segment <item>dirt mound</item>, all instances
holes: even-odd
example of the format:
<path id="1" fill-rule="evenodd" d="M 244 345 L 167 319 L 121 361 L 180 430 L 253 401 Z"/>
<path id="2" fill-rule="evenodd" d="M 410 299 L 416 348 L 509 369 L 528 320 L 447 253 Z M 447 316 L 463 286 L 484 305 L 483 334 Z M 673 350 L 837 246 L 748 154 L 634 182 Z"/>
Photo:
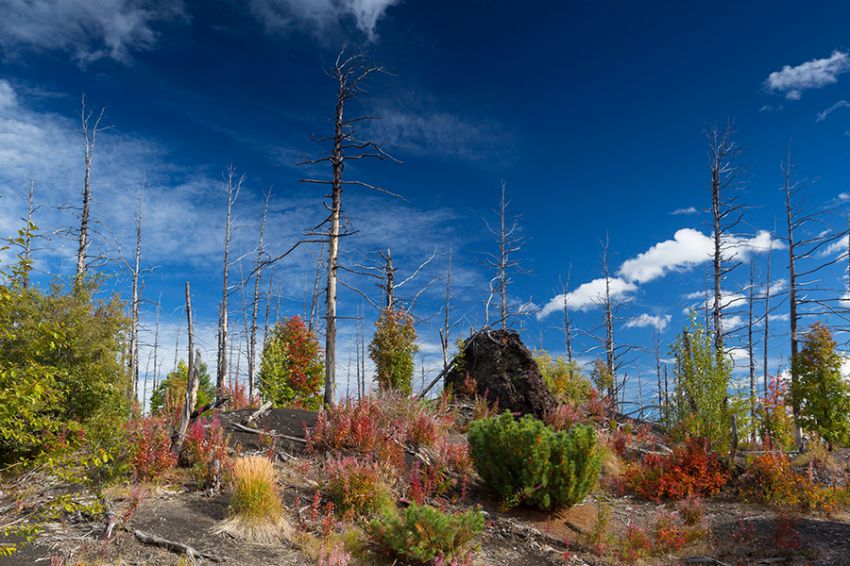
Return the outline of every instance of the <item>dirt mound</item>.
<path id="1" fill-rule="evenodd" d="M 307 429 L 314 427 L 318 416 L 317 412 L 297 409 L 277 408 L 272 408 L 260 415 L 252 422 L 248 422 L 248 417 L 254 413 L 255 409 L 243 409 L 222 413 L 221 418 L 223 425 L 231 436 L 231 444 L 241 446 L 242 450 L 266 448 L 269 444 L 267 434 L 258 434 L 248 431 L 253 430 L 271 434 L 276 439 L 277 445 L 298 452 L 304 451 L 305 444 L 292 439 L 304 439 Z"/>
<path id="2" fill-rule="evenodd" d="M 556 405 L 556 400 L 546 385 L 537 364 L 528 349 L 522 342 L 517 332 L 512 330 L 483 330 L 473 335 L 464 342 L 463 347 L 445 381 L 447 387 L 451 387 L 454 394 L 459 396 L 468 395 L 473 384 L 477 394 L 484 397 L 491 403 L 498 402 L 499 409 L 542 417 Z"/>

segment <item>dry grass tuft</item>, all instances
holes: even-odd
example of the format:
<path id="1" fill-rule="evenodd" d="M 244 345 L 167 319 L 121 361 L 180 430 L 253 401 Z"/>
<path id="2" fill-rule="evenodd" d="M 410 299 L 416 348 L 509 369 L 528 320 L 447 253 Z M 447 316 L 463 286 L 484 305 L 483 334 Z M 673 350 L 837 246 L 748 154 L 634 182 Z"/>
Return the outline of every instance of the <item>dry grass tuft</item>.
<path id="1" fill-rule="evenodd" d="M 231 474 L 232 492 L 230 506 L 231 517 L 217 528 L 216 532 L 229 534 L 242 540 L 264 544 L 274 544 L 280 542 L 281 537 L 288 532 L 287 524 L 282 513 L 283 507 L 277 486 L 277 477 L 272 462 L 261 456 L 240 457 L 234 463 Z"/>

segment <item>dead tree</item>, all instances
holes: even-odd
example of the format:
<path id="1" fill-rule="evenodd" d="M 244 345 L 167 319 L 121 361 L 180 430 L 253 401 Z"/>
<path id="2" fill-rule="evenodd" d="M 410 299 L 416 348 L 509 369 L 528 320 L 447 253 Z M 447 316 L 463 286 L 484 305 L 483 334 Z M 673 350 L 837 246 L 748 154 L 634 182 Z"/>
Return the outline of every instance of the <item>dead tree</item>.
<path id="1" fill-rule="evenodd" d="M 500 306 L 498 323 L 502 329 L 506 328 L 510 316 L 516 313 L 509 313 L 508 296 L 508 288 L 512 281 L 509 273 L 518 267 L 518 262 L 513 258 L 516 253 L 520 251 L 525 239 L 518 235 L 518 226 L 516 218 L 512 219 L 508 227 L 507 211 L 510 203 L 506 199 L 506 182 L 501 183 L 499 208 L 497 212 L 499 223 L 498 229 L 494 229 L 485 221 L 488 229 L 497 240 L 499 249 L 498 255 L 489 254 L 488 264 L 496 272 L 490 283 L 490 292 L 486 305 L 486 318 L 489 325 L 489 311 L 494 291 L 498 291 Z M 498 287 L 493 290 L 493 283 Z"/>
<path id="2" fill-rule="evenodd" d="M 764 297 L 763 348 L 763 392 L 766 397 L 768 390 L 769 373 L 768 362 L 769 326 L 770 301 L 771 295 L 771 268 L 772 240 L 773 236 L 771 236 L 771 243 L 768 248 L 766 262 L 766 273 Z"/>
<path id="3" fill-rule="evenodd" d="M 190 284 L 187 280 L 185 289 L 188 335 L 189 348 L 188 355 L 187 386 L 184 403 L 178 428 L 172 441 L 172 450 L 179 455 L 182 449 L 192 412 L 196 404 L 199 384 L 200 350 L 194 351 L 194 334 L 192 317 Z"/>
<path id="4" fill-rule="evenodd" d="M 568 301 L 570 283 L 571 273 L 571 265 L 568 271 L 567 278 L 563 288 L 563 319 L 565 344 L 568 363 L 572 363 L 573 359 L 572 338 L 572 332 Z"/>
<path id="5" fill-rule="evenodd" d="M 414 280 L 433 259 L 436 255 L 436 249 L 407 277 L 400 282 L 396 282 L 396 274 L 398 270 L 394 262 L 391 249 L 381 250 L 377 252 L 381 262 L 377 265 L 354 264 L 351 268 L 340 266 L 343 270 L 349 273 L 377 280 L 375 284 L 382 292 L 383 296 L 382 304 L 370 298 L 368 293 L 357 287 L 340 279 L 340 284 L 356 292 L 362 297 L 374 308 L 380 312 L 388 310 L 393 311 L 400 309 L 411 313 L 418 299 L 433 283 L 437 279 L 432 279 L 411 296 L 399 296 L 398 291 Z"/>
<path id="6" fill-rule="evenodd" d="M 747 327 L 748 337 L 747 345 L 749 365 L 750 408 L 751 418 L 751 422 L 755 423 L 756 415 L 756 397 L 755 374 L 754 339 L 754 312 L 755 290 L 755 264 L 751 259 L 750 266 L 750 276 L 748 292 L 748 323 Z M 753 440 L 755 440 L 755 427 L 753 430 Z"/>
<path id="7" fill-rule="evenodd" d="M 605 280 L 604 301 L 605 337 L 606 368 L 611 381 L 609 388 L 609 397 L 615 400 L 615 389 L 617 381 L 616 377 L 613 314 L 613 308 L 610 291 L 610 284 L 611 280 L 609 271 L 607 255 L 609 244 L 607 236 L 602 248 L 602 258 L 603 272 Z"/>
<path id="8" fill-rule="evenodd" d="M 225 388 L 227 373 L 228 319 L 229 273 L 229 258 L 231 235 L 232 207 L 239 194 L 242 185 L 245 179 L 244 175 L 237 178 L 235 169 L 231 164 L 226 171 L 226 192 L 227 200 L 223 268 L 222 298 L 220 308 L 220 319 L 218 335 L 216 390 L 216 399 L 221 399 Z"/>
<path id="9" fill-rule="evenodd" d="M 136 221 L 136 241 L 133 267 L 131 269 L 132 276 L 131 303 L 131 330 L 129 354 L 129 367 L 133 384 L 133 397 L 137 399 L 138 389 L 139 365 L 139 325 L 141 300 L 140 285 L 141 263 L 142 219 L 144 191 L 144 183 L 140 188 L 138 199 L 138 209 Z"/>
<path id="10" fill-rule="evenodd" d="M 101 109 L 96 119 L 93 112 L 86 109 L 86 95 L 82 95 L 81 118 L 82 134 L 84 143 L 85 161 L 82 201 L 76 271 L 76 277 L 78 281 L 84 276 L 89 243 L 89 232 L 91 197 L 91 172 L 96 138 L 105 109 Z"/>
<path id="11" fill-rule="evenodd" d="M 733 164 L 738 151 L 737 146 L 732 139 L 733 131 L 730 123 L 722 130 L 714 128 L 707 133 L 711 179 L 713 238 L 713 253 L 712 262 L 714 295 L 712 309 L 712 320 L 714 328 L 714 347 L 718 362 L 725 356 L 724 343 L 724 330 L 722 320 L 724 306 L 721 285 L 724 278 L 736 265 L 729 265 L 728 237 L 734 227 L 740 223 L 742 215 L 742 205 L 737 203 L 736 186 L 737 170 Z"/>
<path id="12" fill-rule="evenodd" d="M 322 259 L 324 248 L 324 243 L 321 243 L 320 250 L 316 258 L 316 264 L 315 275 L 312 289 L 308 320 L 308 330 L 312 332 L 317 325 L 316 319 L 318 308 L 318 299 L 320 291 L 320 283 L 322 267 Z"/>
<path id="13" fill-rule="evenodd" d="M 363 187 L 369 190 L 391 195 L 393 194 L 379 187 L 362 181 L 345 179 L 344 172 L 346 161 L 374 158 L 380 160 L 393 159 L 376 142 L 359 138 L 357 128 L 361 123 L 370 121 L 377 116 L 365 115 L 345 118 L 346 103 L 365 94 L 365 83 L 370 76 L 383 71 L 383 67 L 367 64 L 363 54 L 347 55 L 344 48 L 339 54 L 329 74 L 337 83 L 336 105 L 333 135 L 317 141 L 331 144 L 329 154 L 317 159 L 307 160 L 304 164 L 317 164 L 328 163 L 331 167 L 331 179 L 306 178 L 301 182 L 330 186 L 330 192 L 326 204 L 329 214 L 318 226 L 307 234 L 325 238 L 328 246 L 327 279 L 325 291 L 325 383 L 324 402 L 326 406 L 334 403 L 335 395 L 337 297 L 340 238 L 351 233 L 342 227 L 342 193 L 345 186 Z"/>
<path id="14" fill-rule="evenodd" d="M 450 247 L 447 261 L 445 294 L 443 327 L 439 332 L 440 341 L 443 360 L 443 373 L 448 374 L 449 359 L 448 355 L 450 336 L 450 310 L 452 294 L 451 293 L 452 247 Z"/>
<path id="15" fill-rule="evenodd" d="M 250 329 L 247 346 L 248 370 L 248 394 L 249 400 L 253 398 L 254 394 L 255 367 L 256 361 L 256 340 L 260 290 L 262 274 L 264 237 L 265 226 L 268 215 L 268 207 L 270 195 L 270 190 L 266 194 L 262 220 L 260 224 L 258 242 L 257 264 L 254 276 L 254 292 L 252 306 Z"/>
<path id="16" fill-rule="evenodd" d="M 665 422 L 668 416 L 665 414 L 664 391 L 662 381 L 661 356 L 661 343 L 659 334 L 656 331 L 655 338 L 655 357 L 657 377 L 657 389 L 658 407 L 659 421 Z"/>

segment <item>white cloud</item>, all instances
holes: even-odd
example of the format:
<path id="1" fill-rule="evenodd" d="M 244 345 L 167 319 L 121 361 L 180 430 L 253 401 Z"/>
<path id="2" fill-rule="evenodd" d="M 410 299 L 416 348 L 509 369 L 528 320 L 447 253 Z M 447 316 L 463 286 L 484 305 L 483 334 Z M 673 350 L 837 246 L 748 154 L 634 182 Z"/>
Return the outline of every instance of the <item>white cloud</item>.
<path id="1" fill-rule="evenodd" d="M 691 206 L 690 207 L 675 209 L 669 214 L 674 215 L 693 215 L 699 212 L 695 207 Z"/>
<path id="2" fill-rule="evenodd" d="M 676 231 L 673 239 L 661 242 L 635 257 L 624 262 L 618 274 L 625 279 L 639 283 L 646 283 L 674 271 L 692 268 L 707 261 L 712 257 L 714 246 L 712 238 L 694 229 L 686 228 Z M 781 241 L 773 239 L 769 232 L 762 230 L 752 237 L 732 235 L 726 237 L 723 242 L 724 256 L 726 260 L 746 260 L 751 253 L 766 252 L 769 248 L 780 249 L 785 246 Z"/>
<path id="3" fill-rule="evenodd" d="M 155 45 L 158 35 L 154 28 L 157 23 L 182 16 L 182 3 L 178 1 L 150 0 L 0 0 L 0 47 L 8 53 L 23 48 L 70 51 L 76 59 L 82 63 L 108 58 L 125 62 L 129 60 L 132 52 L 148 50 Z"/>
<path id="4" fill-rule="evenodd" d="M 605 292 L 605 278 L 599 278 L 583 284 L 570 293 L 556 295 L 541 309 L 536 314 L 538 320 L 542 319 L 554 312 L 559 312 L 563 309 L 565 299 L 569 309 L 582 311 L 594 308 L 603 300 Z M 612 278 L 609 282 L 609 294 L 612 299 L 620 299 L 637 290 L 637 286 L 632 283 L 619 278 Z"/>
<path id="5" fill-rule="evenodd" d="M 667 328 L 672 318 L 672 316 L 668 314 L 664 315 L 652 315 L 647 313 L 643 313 L 638 316 L 630 319 L 625 323 L 625 328 L 644 328 L 651 327 L 656 329 L 657 331 L 662 332 Z"/>
<path id="6" fill-rule="evenodd" d="M 816 120 L 818 122 L 825 120 L 831 113 L 838 109 L 850 107 L 850 102 L 843 100 L 839 100 L 828 108 L 818 113 Z"/>
<path id="7" fill-rule="evenodd" d="M 817 89 L 837 82 L 837 77 L 850 69 L 850 57 L 848 53 L 836 50 L 828 58 L 814 59 L 793 67 L 786 65 L 779 71 L 772 71 L 764 83 L 768 91 L 784 93 L 786 98 L 790 100 L 800 100 L 803 90 L 812 89 Z"/>
<path id="8" fill-rule="evenodd" d="M 271 31 L 281 31 L 296 26 L 304 26 L 317 35 L 324 34 L 344 20 L 353 19 L 356 27 L 372 41 L 376 40 L 376 29 L 378 22 L 384 15 L 390 6 L 397 4 L 400 0 L 251 0 L 250 7 L 253 14 Z"/>

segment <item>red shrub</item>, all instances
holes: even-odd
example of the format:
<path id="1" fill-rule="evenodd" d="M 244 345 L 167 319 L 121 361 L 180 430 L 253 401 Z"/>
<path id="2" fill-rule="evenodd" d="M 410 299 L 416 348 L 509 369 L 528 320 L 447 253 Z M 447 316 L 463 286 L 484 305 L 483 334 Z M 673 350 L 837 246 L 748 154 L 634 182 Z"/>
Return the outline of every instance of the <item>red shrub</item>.
<path id="1" fill-rule="evenodd" d="M 582 422 L 586 417 L 583 409 L 568 403 L 560 405 L 545 416 L 544 420 L 546 424 L 557 430 L 568 430 L 573 427 L 576 423 Z"/>
<path id="2" fill-rule="evenodd" d="M 375 514 L 392 504 L 392 498 L 385 477 L 385 471 L 375 462 L 371 460 L 362 460 L 348 456 L 341 458 L 331 458 L 325 463 L 324 470 L 325 483 L 324 489 L 339 511 L 345 515 L 364 516 Z"/>
<path id="3" fill-rule="evenodd" d="M 192 465 L 195 476 L 202 485 L 208 486 L 220 479 L 221 472 L 229 466 L 228 445 L 227 436 L 220 422 L 220 418 L 217 415 L 209 419 L 199 418 L 194 421 L 189 428 L 184 444 L 184 453 L 187 463 Z"/>
<path id="4" fill-rule="evenodd" d="M 800 532 L 797 528 L 798 522 L 793 516 L 786 514 L 781 514 L 777 519 L 773 535 L 773 542 L 776 548 L 786 552 L 794 552 L 800 549 L 802 545 L 802 540 Z"/>
<path id="5" fill-rule="evenodd" d="M 670 455 L 646 454 L 641 463 L 630 465 L 625 471 L 622 482 L 625 489 L 648 500 L 658 501 L 662 499 L 672 499 L 676 500 L 694 496 L 714 496 L 729 481 L 730 475 L 728 470 L 714 453 L 710 452 L 705 441 L 688 438 L 684 445 L 677 446 Z"/>
<path id="6" fill-rule="evenodd" d="M 136 481 L 151 481 L 156 479 L 176 464 L 177 459 L 171 449 L 171 427 L 165 418 L 154 416 L 149 416 L 139 419 L 135 419 L 128 424 L 130 443 L 130 464 Z"/>

